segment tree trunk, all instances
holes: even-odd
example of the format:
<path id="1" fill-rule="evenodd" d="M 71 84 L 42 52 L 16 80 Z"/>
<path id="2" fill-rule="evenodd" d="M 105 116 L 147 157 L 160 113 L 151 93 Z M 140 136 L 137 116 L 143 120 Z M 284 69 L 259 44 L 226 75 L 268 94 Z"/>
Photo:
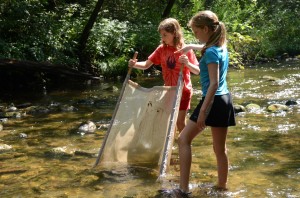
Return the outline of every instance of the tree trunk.
<path id="1" fill-rule="evenodd" d="M 87 42 L 92 28 L 93 28 L 93 26 L 96 21 L 98 14 L 100 11 L 103 4 L 104 0 L 98 0 L 96 5 L 85 27 L 80 38 L 79 42 L 78 51 L 78 55 L 80 63 L 80 65 L 79 70 L 82 71 L 87 72 L 92 74 L 96 74 L 96 71 L 93 70 L 91 63 L 90 58 L 86 51 L 85 52 Z"/>
<path id="2" fill-rule="evenodd" d="M 167 18 L 170 14 L 172 8 L 175 2 L 175 0 L 169 0 L 167 5 L 162 15 L 162 19 Z"/>

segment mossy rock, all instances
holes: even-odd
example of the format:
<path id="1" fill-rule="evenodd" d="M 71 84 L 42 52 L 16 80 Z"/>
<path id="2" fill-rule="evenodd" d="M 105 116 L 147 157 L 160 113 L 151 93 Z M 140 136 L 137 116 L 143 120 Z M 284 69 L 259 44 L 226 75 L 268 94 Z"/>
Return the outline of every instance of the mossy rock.
<path id="1" fill-rule="evenodd" d="M 246 108 L 244 106 L 240 105 L 234 105 L 234 109 L 235 113 L 245 112 L 246 110 Z"/>
<path id="2" fill-rule="evenodd" d="M 247 107 L 244 107 L 248 110 L 257 110 L 261 108 L 258 104 L 251 103 L 245 106 Z"/>
<path id="3" fill-rule="evenodd" d="M 281 104 L 272 104 L 268 106 L 267 110 L 271 112 L 283 111 L 287 111 L 288 109 L 289 108 L 285 105 Z"/>

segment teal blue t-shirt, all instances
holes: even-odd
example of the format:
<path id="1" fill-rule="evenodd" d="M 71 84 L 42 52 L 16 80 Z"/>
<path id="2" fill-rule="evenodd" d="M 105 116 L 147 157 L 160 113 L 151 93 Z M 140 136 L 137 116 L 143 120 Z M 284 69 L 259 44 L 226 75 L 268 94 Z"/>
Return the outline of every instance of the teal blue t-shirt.
<path id="1" fill-rule="evenodd" d="M 229 60 L 229 58 L 227 48 L 223 47 L 212 46 L 207 49 L 206 50 L 200 61 L 200 82 L 202 86 L 203 97 L 204 96 L 206 96 L 208 88 L 210 84 L 208 69 L 208 64 L 213 63 L 215 63 L 219 65 L 219 86 L 217 90 L 215 95 L 223 95 L 229 93 L 229 91 L 227 85 L 226 77 L 228 68 Z"/>

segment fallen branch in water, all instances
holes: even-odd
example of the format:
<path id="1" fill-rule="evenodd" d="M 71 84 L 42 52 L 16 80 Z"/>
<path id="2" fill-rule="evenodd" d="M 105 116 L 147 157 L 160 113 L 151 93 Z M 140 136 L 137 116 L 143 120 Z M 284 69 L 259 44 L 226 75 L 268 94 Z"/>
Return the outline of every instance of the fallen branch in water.
<path id="1" fill-rule="evenodd" d="M 21 61 L 13 59 L 0 59 L 0 70 L 13 71 L 18 71 L 16 70 L 23 71 L 32 71 L 48 73 L 53 75 L 54 74 L 58 76 L 58 77 L 62 75 L 70 77 L 75 77 L 85 79 L 98 80 L 101 78 L 93 76 L 89 73 L 81 72 L 75 69 L 62 65 L 57 65 L 43 62 L 25 61 Z"/>

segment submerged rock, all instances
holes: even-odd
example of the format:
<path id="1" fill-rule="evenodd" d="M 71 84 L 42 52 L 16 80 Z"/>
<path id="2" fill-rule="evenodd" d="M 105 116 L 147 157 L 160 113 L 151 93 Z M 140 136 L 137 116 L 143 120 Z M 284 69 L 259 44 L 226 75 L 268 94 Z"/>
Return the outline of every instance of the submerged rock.
<path id="1" fill-rule="evenodd" d="M 84 122 L 79 126 L 78 130 L 79 132 L 88 133 L 94 133 L 97 128 L 94 122 L 90 121 L 85 121 L 87 122 Z"/>
<path id="2" fill-rule="evenodd" d="M 5 144 L 0 144 L 0 153 L 8 152 L 9 151 L 13 149 L 13 147 L 9 145 Z"/>
<path id="3" fill-rule="evenodd" d="M 234 109 L 235 113 L 245 112 L 246 110 L 246 108 L 244 106 L 240 105 L 234 105 Z"/>
<path id="4" fill-rule="evenodd" d="M 9 112 L 2 112 L 0 113 L 0 117 L 5 118 L 21 118 L 22 117 L 21 112 L 11 111 L 7 111 Z"/>
<path id="5" fill-rule="evenodd" d="M 29 136 L 25 133 L 20 133 L 19 136 L 21 138 L 27 138 Z"/>
<path id="6" fill-rule="evenodd" d="M 62 105 L 61 107 L 60 105 L 60 110 L 63 112 L 72 112 L 78 110 L 78 109 L 71 105 Z"/>
<path id="7" fill-rule="evenodd" d="M 28 114 L 34 114 L 32 115 L 37 114 L 45 114 L 50 113 L 50 110 L 48 108 L 41 106 L 31 106 L 27 108 L 26 107 L 26 112 L 27 110 Z"/>
<path id="8" fill-rule="evenodd" d="M 266 79 L 268 81 L 279 81 L 280 79 L 275 77 L 269 76 L 265 75 L 267 76 L 263 76 L 263 79 Z"/>
<path id="9" fill-rule="evenodd" d="M 268 106 L 267 110 L 271 112 L 283 111 L 287 111 L 288 109 L 289 108 L 285 105 L 279 104 L 272 104 Z"/>
<path id="10" fill-rule="evenodd" d="M 74 154 L 74 150 L 72 150 L 68 149 L 65 145 L 64 147 L 59 147 L 53 148 L 50 150 L 45 152 L 45 155 L 49 157 L 55 157 L 59 158 L 68 157 L 72 157 Z"/>
<path id="11" fill-rule="evenodd" d="M 118 92 L 119 91 L 118 87 L 114 86 L 110 86 L 106 88 L 103 89 L 107 91 Z"/>
<path id="12" fill-rule="evenodd" d="M 78 156 L 93 157 L 97 157 L 97 153 L 88 152 L 86 151 L 77 150 L 73 153 Z"/>
<path id="13" fill-rule="evenodd" d="M 293 100 L 289 100 L 284 104 L 288 106 L 297 105 L 298 104 L 297 101 Z"/>

